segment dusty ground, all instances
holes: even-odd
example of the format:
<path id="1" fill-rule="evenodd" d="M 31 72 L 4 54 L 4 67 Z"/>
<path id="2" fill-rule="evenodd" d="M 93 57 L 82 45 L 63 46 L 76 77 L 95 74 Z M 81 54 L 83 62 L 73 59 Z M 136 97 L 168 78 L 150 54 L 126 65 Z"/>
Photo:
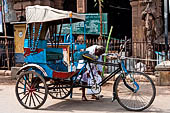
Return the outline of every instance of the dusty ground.
<path id="1" fill-rule="evenodd" d="M 0 85 L 15 85 L 16 81 L 17 80 L 13 80 L 12 81 L 11 76 L 1 76 L 0 74 Z"/>
<path id="2" fill-rule="evenodd" d="M 118 101 L 111 102 L 112 89 L 112 85 L 111 84 L 107 84 L 103 89 L 102 93 L 104 96 L 102 99 L 98 100 L 94 100 L 90 99 L 90 96 L 88 96 L 89 101 L 82 101 L 81 98 L 81 92 L 78 88 L 74 90 L 74 94 L 72 99 L 69 98 L 61 100 L 57 100 L 51 99 L 50 95 L 45 103 L 40 109 L 36 110 L 30 110 L 26 109 L 21 106 L 16 98 L 15 93 L 15 85 L 11 85 L 7 84 L 9 85 L 0 85 L 0 113 L 88 113 L 86 112 L 95 113 L 109 113 L 114 112 L 122 113 L 129 112 L 120 106 L 117 102 Z M 143 112 L 148 113 L 152 112 L 153 113 L 170 113 L 170 87 L 166 86 L 162 87 L 156 87 L 157 89 L 157 95 L 155 100 L 151 107 Z M 10 83 L 14 84 L 14 81 Z"/>

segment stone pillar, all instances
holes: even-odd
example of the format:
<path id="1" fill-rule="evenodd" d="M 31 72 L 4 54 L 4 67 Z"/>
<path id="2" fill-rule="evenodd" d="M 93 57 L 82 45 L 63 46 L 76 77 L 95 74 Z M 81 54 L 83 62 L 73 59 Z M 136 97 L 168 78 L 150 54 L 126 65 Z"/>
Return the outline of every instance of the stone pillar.
<path id="1" fill-rule="evenodd" d="M 140 44 L 139 46 L 138 42 L 143 42 L 144 40 L 144 36 L 143 25 L 142 21 L 141 17 L 142 19 L 141 12 L 142 12 L 141 1 L 139 0 L 133 0 L 131 1 L 132 11 L 132 38 L 133 48 L 132 46 L 133 50 L 133 56 L 142 56 L 143 58 L 144 54 L 144 53 L 141 52 L 141 48 L 142 48 L 146 47 L 144 46 L 140 48 Z M 140 50 L 140 51 L 138 50 L 139 48 Z"/>
<path id="2" fill-rule="evenodd" d="M 132 39 L 134 42 L 137 41 L 143 41 L 144 37 L 143 28 L 142 21 L 141 17 L 142 18 L 141 14 L 142 10 L 141 4 L 139 0 L 132 0 L 131 4 L 132 8 Z"/>
<path id="3" fill-rule="evenodd" d="M 77 13 L 86 13 L 87 11 L 87 0 L 77 0 Z"/>
<path id="4" fill-rule="evenodd" d="M 149 47 L 151 48 L 147 50 L 148 46 L 147 48 L 148 44 L 147 43 L 151 43 L 158 38 L 160 38 L 160 36 L 163 32 L 162 14 L 162 1 L 160 0 L 133 0 L 131 1 L 132 11 L 132 32 L 133 50 L 133 56 L 139 56 L 143 58 L 146 58 L 146 55 L 151 53 L 153 55 L 152 47 Z M 150 21 L 146 21 L 147 18 Z M 149 44 L 149 46 L 153 46 L 150 44 Z M 150 51 L 150 53 L 146 53 L 149 51 Z M 150 58 L 152 57 L 147 57 Z M 148 13 L 148 17 L 147 15 Z M 151 26 L 151 30 L 150 28 Z"/>

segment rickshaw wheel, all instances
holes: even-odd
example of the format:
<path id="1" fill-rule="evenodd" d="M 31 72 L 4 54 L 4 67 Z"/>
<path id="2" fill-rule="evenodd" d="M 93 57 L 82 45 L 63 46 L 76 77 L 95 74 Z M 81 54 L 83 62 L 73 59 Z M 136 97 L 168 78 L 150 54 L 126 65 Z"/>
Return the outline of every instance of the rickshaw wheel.
<path id="1" fill-rule="evenodd" d="M 53 85 L 49 85 L 48 87 L 49 91 L 49 95 L 54 99 L 63 99 L 67 97 L 71 94 L 72 90 L 72 81 L 68 80 L 55 80 Z"/>
<path id="2" fill-rule="evenodd" d="M 33 71 L 26 71 L 28 72 L 23 72 L 18 78 L 16 84 L 15 90 L 16 96 L 18 100 L 21 105 L 28 109 L 37 109 L 42 106 L 45 102 L 47 98 L 48 93 L 48 89 L 45 81 L 43 77 L 39 74 Z"/>

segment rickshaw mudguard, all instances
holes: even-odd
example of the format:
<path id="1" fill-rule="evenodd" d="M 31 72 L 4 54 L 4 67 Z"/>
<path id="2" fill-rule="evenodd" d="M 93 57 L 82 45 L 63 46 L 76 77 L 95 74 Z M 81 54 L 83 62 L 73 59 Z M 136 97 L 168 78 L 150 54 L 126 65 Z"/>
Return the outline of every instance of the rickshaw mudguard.
<path id="1" fill-rule="evenodd" d="M 36 68 L 42 72 L 44 76 L 48 77 L 46 76 L 48 76 L 46 72 L 40 65 L 34 64 L 28 64 L 22 67 L 17 71 L 16 75 L 18 75 L 24 70 L 31 68 Z"/>
<path id="2" fill-rule="evenodd" d="M 43 65 L 33 64 L 28 64 L 24 66 L 17 71 L 16 75 L 18 75 L 24 70 L 31 68 L 36 68 L 37 69 L 36 72 L 38 69 L 38 73 L 42 75 L 43 74 L 43 76 L 51 78 L 56 78 L 65 79 L 70 78 L 76 74 L 78 73 L 78 71 L 74 72 L 62 72 L 56 71 L 52 69 L 47 65 Z M 42 72 L 42 74 L 40 73 L 39 72 L 39 71 Z"/>

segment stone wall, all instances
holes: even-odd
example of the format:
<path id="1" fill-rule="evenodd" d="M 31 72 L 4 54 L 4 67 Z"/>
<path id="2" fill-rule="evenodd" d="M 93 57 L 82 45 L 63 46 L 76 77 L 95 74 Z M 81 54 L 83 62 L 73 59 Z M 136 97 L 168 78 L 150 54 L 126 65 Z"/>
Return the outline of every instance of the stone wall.
<path id="1" fill-rule="evenodd" d="M 11 22 L 16 21 L 16 15 L 15 11 L 13 7 L 13 3 L 12 0 L 7 0 L 7 7 L 5 8 L 7 8 L 5 12 L 5 22 L 7 23 Z"/>
<path id="2" fill-rule="evenodd" d="M 64 1 L 65 0 L 54 0 L 54 8 L 61 9 L 63 9 Z"/>
<path id="3" fill-rule="evenodd" d="M 15 4 L 13 6 L 15 11 L 16 11 L 17 18 L 18 22 L 21 18 L 21 16 L 25 17 L 25 7 L 35 5 L 49 6 L 55 8 L 59 9 L 63 9 L 63 6 L 64 0 L 22 0 L 24 1 L 18 0 L 14 0 L 13 4 Z"/>

